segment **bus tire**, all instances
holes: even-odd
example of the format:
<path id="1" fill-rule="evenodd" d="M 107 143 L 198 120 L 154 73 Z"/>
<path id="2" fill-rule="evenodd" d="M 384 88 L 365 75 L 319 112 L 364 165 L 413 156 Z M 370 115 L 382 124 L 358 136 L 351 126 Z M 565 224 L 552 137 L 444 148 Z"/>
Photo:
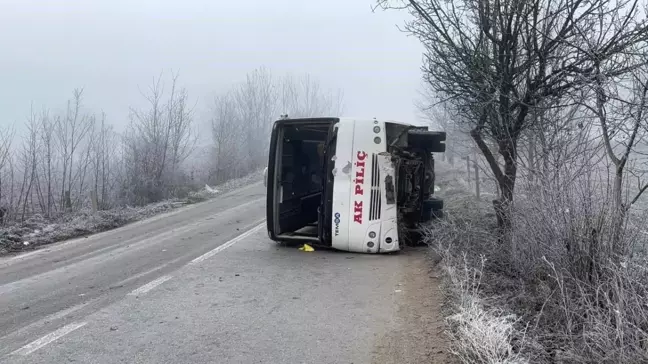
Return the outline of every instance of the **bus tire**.
<path id="1" fill-rule="evenodd" d="M 407 242 L 406 246 L 415 247 L 417 247 L 425 245 L 425 236 L 423 232 L 417 229 L 413 229 L 408 231 Z"/>
<path id="2" fill-rule="evenodd" d="M 419 129 L 412 129 L 408 131 L 408 146 L 412 148 L 423 149 L 435 153 L 441 153 L 445 152 L 446 148 L 445 142 L 446 138 L 446 132 L 435 132 L 427 130 Z"/>
<path id="3" fill-rule="evenodd" d="M 424 209 L 437 210 L 442 210 L 444 207 L 444 203 L 443 199 L 435 197 L 430 197 L 430 198 L 424 201 L 423 202 L 423 207 Z"/>
<path id="4" fill-rule="evenodd" d="M 439 212 L 442 216 L 443 212 L 444 202 L 441 198 L 431 197 L 428 199 L 423 201 L 422 205 L 421 216 L 421 222 L 426 222 L 431 220 L 435 218 L 439 218 Z"/>

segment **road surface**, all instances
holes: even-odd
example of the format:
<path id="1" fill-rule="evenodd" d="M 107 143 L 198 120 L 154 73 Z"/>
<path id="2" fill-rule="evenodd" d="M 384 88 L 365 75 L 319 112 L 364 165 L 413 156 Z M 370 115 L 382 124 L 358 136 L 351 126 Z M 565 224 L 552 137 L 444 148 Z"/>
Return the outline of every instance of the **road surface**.
<path id="1" fill-rule="evenodd" d="M 351 254 L 322 250 L 308 253 L 269 242 L 265 229 L 265 193 L 261 182 L 220 196 L 216 199 L 93 236 L 52 245 L 40 250 L 12 257 L 0 258 L 0 363 L 406 363 L 443 363 L 445 344 L 440 333 L 438 282 L 429 273 L 429 262 L 421 250 L 388 256 Z"/>

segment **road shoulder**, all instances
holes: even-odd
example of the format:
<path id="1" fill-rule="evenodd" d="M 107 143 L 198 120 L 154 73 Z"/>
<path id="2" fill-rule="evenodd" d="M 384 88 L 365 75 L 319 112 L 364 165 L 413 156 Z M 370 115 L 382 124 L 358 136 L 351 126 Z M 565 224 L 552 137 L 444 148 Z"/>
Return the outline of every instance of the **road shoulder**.
<path id="1" fill-rule="evenodd" d="M 397 289 L 401 295 L 397 302 L 398 307 L 393 328 L 378 339 L 372 362 L 378 364 L 429 363 L 453 363 L 453 357 L 448 353 L 449 343 L 445 333 L 445 324 L 442 311 L 443 301 L 443 293 L 441 287 L 442 280 L 438 269 L 435 265 L 435 258 L 429 249 L 415 249 L 402 253 L 408 255 L 408 265 L 403 271 L 402 285 Z"/>

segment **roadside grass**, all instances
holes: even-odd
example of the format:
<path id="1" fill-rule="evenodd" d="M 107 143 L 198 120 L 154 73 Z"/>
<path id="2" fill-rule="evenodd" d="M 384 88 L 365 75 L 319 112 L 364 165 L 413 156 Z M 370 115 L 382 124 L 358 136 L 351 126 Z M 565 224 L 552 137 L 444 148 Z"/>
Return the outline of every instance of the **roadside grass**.
<path id="1" fill-rule="evenodd" d="M 185 206 L 205 201 L 218 196 L 226 192 L 260 181 L 262 177 L 262 171 L 257 171 L 247 176 L 232 180 L 215 187 L 206 186 L 196 191 L 189 191 L 184 198 L 178 198 L 138 207 L 127 206 L 108 210 L 98 211 L 94 213 L 88 209 L 60 216 L 54 219 L 47 219 L 40 215 L 33 216 L 23 222 L 8 223 L 0 228 L 0 256 L 35 249 L 40 246 L 79 237 L 86 236 L 116 228 Z"/>
<path id="2" fill-rule="evenodd" d="M 498 249 L 494 238 L 495 218 L 489 203 L 483 200 L 478 202 L 469 189 L 464 170 L 459 167 L 451 167 L 444 163 L 436 162 L 438 195 L 444 199 L 445 211 L 444 219 L 436 221 L 425 227 L 426 242 L 442 257 L 440 265 L 444 273 L 444 282 L 443 287 L 446 294 L 445 317 L 448 335 L 451 341 L 451 352 L 463 363 L 475 364 L 480 363 L 522 364 L 529 363 L 519 348 L 519 340 L 525 336 L 518 317 L 498 304 L 498 298 L 490 296 L 485 292 L 491 290 L 489 278 L 485 280 L 484 274 L 488 274 L 487 267 L 498 262 L 491 262 L 487 255 L 462 249 L 477 242 L 481 244 L 492 243 L 482 248 L 493 251 Z"/>
<path id="3" fill-rule="evenodd" d="M 513 246 L 502 247 L 495 236 L 495 218 L 489 198 L 478 201 L 465 182 L 464 170 L 439 162 L 437 172 L 439 195 L 445 199 L 446 217 L 425 227 L 427 243 L 442 257 L 441 266 L 444 272 L 444 287 L 447 294 L 446 324 L 454 355 L 463 363 L 648 363 L 648 262 L 645 255 L 631 253 L 622 257 L 612 256 L 605 248 L 609 238 L 610 222 L 605 199 L 596 199 L 591 192 L 574 190 L 557 198 L 544 195 L 541 201 L 530 195 L 515 204 Z M 623 242 L 635 252 L 646 246 L 646 234 L 630 223 L 624 230 Z"/>

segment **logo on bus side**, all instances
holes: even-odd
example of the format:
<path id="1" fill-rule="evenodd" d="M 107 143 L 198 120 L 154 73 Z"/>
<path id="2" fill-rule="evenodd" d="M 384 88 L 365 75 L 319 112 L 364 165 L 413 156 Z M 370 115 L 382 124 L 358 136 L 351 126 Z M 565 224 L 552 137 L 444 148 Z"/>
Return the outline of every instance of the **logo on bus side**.
<path id="1" fill-rule="evenodd" d="M 335 227 L 335 236 L 337 236 L 339 235 L 339 231 L 340 217 L 341 217 L 340 213 L 335 213 L 334 217 Z"/>
<path id="2" fill-rule="evenodd" d="M 367 154 L 363 151 L 358 151 L 356 158 L 357 160 L 355 164 L 356 166 L 356 173 L 354 183 L 355 184 L 354 189 L 355 195 L 364 195 L 363 184 L 364 184 L 365 168 L 365 159 L 367 158 Z M 359 202 L 357 199 L 354 203 L 354 222 L 362 224 L 363 201 L 361 199 Z"/>

